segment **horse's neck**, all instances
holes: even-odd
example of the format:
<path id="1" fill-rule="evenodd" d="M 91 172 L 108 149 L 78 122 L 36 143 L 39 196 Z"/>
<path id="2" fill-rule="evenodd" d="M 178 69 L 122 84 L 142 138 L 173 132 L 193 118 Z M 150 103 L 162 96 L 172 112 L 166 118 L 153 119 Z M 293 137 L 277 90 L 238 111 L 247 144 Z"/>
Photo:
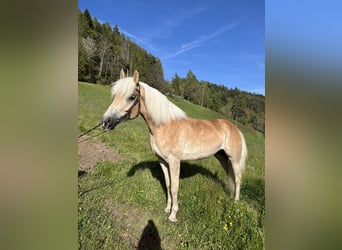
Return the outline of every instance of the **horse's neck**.
<path id="1" fill-rule="evenodd" d="M 144 100 L 140 100 L 141 104 L 139 105 L 141 105 L 140 109 L 140 113 L 143 118 L 149 129 L 150 134 L 154 135 L 154 131 L 156 127 L 156 126 L 152 118 L 148 115 L 147 110 L 146 104 Z"/>
<path id="2" fill-rule="evenodd" d="M 158 90 L 152 88 L 145 84 L 142 84 L 141 93 L 142 98 L 141 99 L 141 107 L 140 112 L 148 126 L 152 135 L 156 129 L 157 129 L 161 126 L 168 126 L 168 123 L 174 120 L 182 119 L 186 117 L 186 114 L 176 106 L 169 101 L 166 96 L 162 95 Z M 150 101 L 153 100 L 153 102 Z"/>

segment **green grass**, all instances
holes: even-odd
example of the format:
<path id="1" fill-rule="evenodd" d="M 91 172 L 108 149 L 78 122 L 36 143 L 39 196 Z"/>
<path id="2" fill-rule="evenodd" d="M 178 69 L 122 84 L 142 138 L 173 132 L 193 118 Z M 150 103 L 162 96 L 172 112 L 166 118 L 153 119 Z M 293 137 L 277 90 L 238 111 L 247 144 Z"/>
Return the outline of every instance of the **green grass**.
<path id="1" fill-rule="evenodd" d="M 164 210 L 166 205 L 165 188 L 162 172 L 157 161 L 150 148 L 148 129 L 141 117 L 135 120 L 126 122 L 117 126 L 113 131 L 100 136 L 97 140 L 101 140 L 121 154 L 121 160 L 117 162 L 98 162 L 93 171 L 79 179 L 79 213 L 78 217 L 79 245 L 81 249 L 131 249 L 147 236 L 142 233 L 149 220 L 153 221 L 156 228 L 152 231 L 160 237 L 160 244 L 163 249 L 265 249 L 265 237 L 264 218 L 265 214 L 264 169 L 264 135 L 238 124 L 245 136 L 249 153 L 241 191 L 241 198 L 239 202 L 235 202 L 225 192 L 223 187 L 227 178 L 223 169 L 214 157 L 202 160 L 182 162 L 179 196 L 179 211 L 177 215 L 179 223 L 170 223 Z M 79 102 L 78 125 L 80 134 L 98 123 L 111 101 L 110 87 L 84 83 L 79 83 Z M 207 119 L 222 118 L 222 115 L 177 98 L 169 99 L 184 110 L 190 117 Z"/>

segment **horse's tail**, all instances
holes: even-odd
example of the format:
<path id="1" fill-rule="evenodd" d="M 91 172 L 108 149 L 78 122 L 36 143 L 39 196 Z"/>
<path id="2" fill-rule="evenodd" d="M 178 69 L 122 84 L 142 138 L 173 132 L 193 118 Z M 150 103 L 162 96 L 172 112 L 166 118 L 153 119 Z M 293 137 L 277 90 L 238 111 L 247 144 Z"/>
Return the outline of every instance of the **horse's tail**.
<path id="1" fill-rule="evenodd" d="M 240 189 L 242 178 L 242 176 L 244 172 L 247 155 L 247 148 L 246 144 L 245 139 L 241 131 L 239 131 L 241 138 L 241 146 L 240 157 L 239 161 L 238 161 L 231 166 L 233 166 L 234 173 L 231 173 L 232 171 L 229 172 L 229 179 L 232 179 L 234 174 L 234 180 L 235 178 L 234 185 L 234 198 L 235 200 L 239 200 L 240 193 Z M 231 184 L 233 183 L 232 181 Z"/>
<path id="2" fill-rule="evenodd" d="M 243 135 L 241 132 L 242 131 L 239 131 L 241 136 L 242 142 L 241 155 L 239 164 L 240 172 L 242 175 L 244 172 L 245 168 L 245 164 L 248 153 L 248 152 L 244 136 Z"/>
<path id="3" fill-rule="evenodd" d="M 240 185 L 242 180 L 242 176 L 244 172 L 247 155 L 247 148 L 246 144 L 245 139 L 242 133 L 238 130 L 240 134 L 241 142 L 241 148 L 240 155 L 236 154 L 234 154 L 234 156 L 231 160 L 231 165 L 227 166 L 226 170 L 228 177 L 228 181 L 227 185 L 229 193 L 234 196 L 237 201 L 239 198 L 240 189 Z M 226 155 L 228 156 L 230 152 L 226 151 Z"/>

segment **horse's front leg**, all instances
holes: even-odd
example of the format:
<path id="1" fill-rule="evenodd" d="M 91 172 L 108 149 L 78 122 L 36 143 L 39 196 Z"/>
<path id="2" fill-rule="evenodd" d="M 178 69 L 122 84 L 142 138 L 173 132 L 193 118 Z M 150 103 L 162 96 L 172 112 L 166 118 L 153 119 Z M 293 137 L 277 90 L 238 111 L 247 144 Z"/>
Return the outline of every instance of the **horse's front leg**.
<path id="1" fill-rule="evenodd" d="M 171 194 L 172 202 L 171 213 L 168 219 L 173 222 L 177 222 L 176 213 L 177 215 L 178 207 L 178 191 L 179 185 L 180 165 L 180 161 L 177 157 L 170 156 L 168 160 L 169 166 L 171 185 Z"/>
<path id="2" fill-rule="evenodd" d="M 168 167 L 167 167 L 165 162 L 161 159 L 160 160 L 160 165 L 162 169 L 164 176 L 166 186 L 167 194 L 167 207 L 166 205 L 165 211 L 166 213 L 170 213 L 171 209 L 171 201 L 170 178 Z"/>

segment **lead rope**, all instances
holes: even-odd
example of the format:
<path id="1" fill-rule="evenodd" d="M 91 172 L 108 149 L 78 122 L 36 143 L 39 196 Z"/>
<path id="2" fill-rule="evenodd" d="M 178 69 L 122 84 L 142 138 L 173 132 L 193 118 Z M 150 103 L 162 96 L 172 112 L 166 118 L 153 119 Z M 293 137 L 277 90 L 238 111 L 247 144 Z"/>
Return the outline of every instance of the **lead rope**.
<path id="1" fill-rule="evenodd" d="M 83 136 L 87 134 L 100 126 L 101 126 L 102 122 L 102 121 L 94 127 L 85 132 L 78 136 L 78 139 Z M 77 142 L 79 143 L 85 141 L 98 136 L 108 131 L 103 131 L 90 137 L 82 140 L 80 141 Z"/>
<path id="2" fill-rule="evenodd" d="M 101 132 L 92 136 L 88 138 L 86 138 L 82 140 L 78 141 L 78 143 L 80 143 L 91 139 L 98 136 L 107 132 L 108 131 L 101 131 Z"/>
<path id="3" fill-rule="evenodd" d="M 78 138 L 79 138 L 90 132 L 98 127 L 103 123 L 101 122 L 94 127 L 85 132 L 78 136 Z"/>

